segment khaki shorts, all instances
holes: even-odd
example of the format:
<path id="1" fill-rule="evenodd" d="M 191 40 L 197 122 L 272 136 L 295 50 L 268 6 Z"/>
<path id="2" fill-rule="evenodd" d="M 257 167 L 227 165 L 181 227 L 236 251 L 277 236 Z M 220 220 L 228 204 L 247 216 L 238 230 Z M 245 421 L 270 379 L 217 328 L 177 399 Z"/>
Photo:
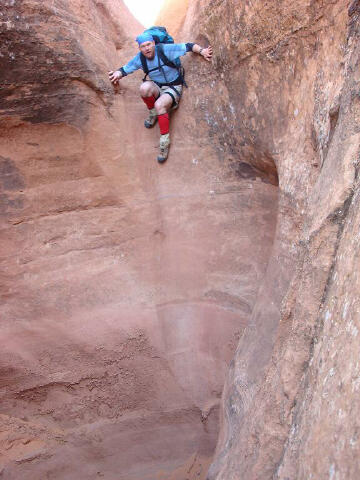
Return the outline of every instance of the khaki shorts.
<path id="1" fill-rule="evenodd" d="M 183 85 L 177 85 L 171 86 L 173 87 L 167 86 L 159 87 L 159 86 L 155 84 L 157 87 L 159 91 L 160 97 L 164 94 L 170 95 L 171 99 L 172 97 L 173 103 L 171 109 L 175 109 L 178 107 L 181 97 Z"/>

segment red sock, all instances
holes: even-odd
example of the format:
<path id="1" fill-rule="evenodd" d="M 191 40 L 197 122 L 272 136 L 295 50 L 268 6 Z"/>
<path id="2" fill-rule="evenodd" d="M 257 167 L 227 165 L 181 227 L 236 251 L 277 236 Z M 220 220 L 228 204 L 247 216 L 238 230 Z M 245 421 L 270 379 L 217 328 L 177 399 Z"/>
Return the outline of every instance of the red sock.
<path id="1" fill-rule="evenodd" d="M 142 97 L 142 98 L 144 102 L 147 106 L 149 110 L 153 108 L 156 100 L 153 94 L 151 97 Z"/>
<path id="2" fill-rule="evenodd" d="M 161 135 L 163 135 L 169 133 L 169 115 L 168 113 L 164 113 L 166 114 L 158 115 L 158 119 L 160 130 Z"/>

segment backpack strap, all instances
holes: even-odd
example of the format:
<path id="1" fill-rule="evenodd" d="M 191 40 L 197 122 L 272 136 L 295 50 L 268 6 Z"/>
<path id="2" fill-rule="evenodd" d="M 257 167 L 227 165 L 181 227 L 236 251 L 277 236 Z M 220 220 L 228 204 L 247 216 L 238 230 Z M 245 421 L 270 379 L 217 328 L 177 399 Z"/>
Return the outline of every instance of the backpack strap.
<path id="1" fill-rule="evenodd" d="M 159 60 L 159 66 L 151 69 L 148 68 L 148 66 L 146 58 L 141 52 L 140 54 L 140 58 L 142 66 L 142 70 L 144 71 L 145 75 L 143 79 L 144 82 L 149 73 L 156 70 L 162 69 L 162 68 Z M 158 57 L 159 59 L 159 54 Z"/>
<path id="2" fill-rule="evenodd" d="M 164 52 L 163 45 L 161 44 L 156 45 L 157 50 L 159 59 L 161 59 L 165 65 L 175 69 L 178 71 L 181 82 L 186 88 L 188 87 L 185 80 L 185 70 L 182 66 L 177 64 L 172 61 L 166 56 Z M 165 73 L 164 75 L 165 79 L 166 79 Z"/>
<path id="3" fill-rule="evenodd" d="M 147 63 L 146 58 L 141 52 L 140 54 L 140 58 L 142 66 L 142 70 L 144 71 L 145 75 L 145 79 L 149 72 L 149 69 Z"/>
<path id="4" fill-rule="evenodd" d="M 161 59 L 165 65 L 175 69 L 178 70 L 179 70 L 179 66 L 172 61 L 168 59 L 164 52 L 163 46 L 162 44 L 158 44 L 156 47 L 159 59 Z"/>

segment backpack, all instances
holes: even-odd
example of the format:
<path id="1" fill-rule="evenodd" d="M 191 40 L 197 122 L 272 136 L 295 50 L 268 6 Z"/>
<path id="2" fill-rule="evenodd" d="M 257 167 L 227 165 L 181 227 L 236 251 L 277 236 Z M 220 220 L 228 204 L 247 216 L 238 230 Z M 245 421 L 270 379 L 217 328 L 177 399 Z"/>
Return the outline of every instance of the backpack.
<path id="1" fill-rule="evenodd" d="M 173 38 L 167 31 L 165 27 L 158 26 L 154 26 L 147 29 L 142 33 L 150 33 L 153 37 L 156 45 L 157 44 L 162 43 L 167 44 L 171 44 L 175 43 Z"/>
<path id="2" fill-rule="evenodd" d="M 158 55 L 159 61 L 159 66 L 153 69 L 149 70 L 147 63 L 146 58 L 141 52 L 140 57 L 142 65 L 142 68 L 145 74 L 143 81 L 146 81 L 147 76 L 151 71 L 158 70 L 162 70 L 162 67 L 160 65 L 160 59 L 164 65 L 177 69 L 181 80 L 181 83 L 187 87 L 185 80 L 185 71 L 181 64 L 179 57 L 173 61 L 169 60 L 165 54 L 163 49 L 162 44 L 173 44 L 174 40 L 172 36 L 168 33 L 165 27 L 159 26 L 154 26 L 147 29 L 142 33 L 150 33 L 154 39 L 156 51 Z M 167 76 L 164 74 L 165 80 Z"/>

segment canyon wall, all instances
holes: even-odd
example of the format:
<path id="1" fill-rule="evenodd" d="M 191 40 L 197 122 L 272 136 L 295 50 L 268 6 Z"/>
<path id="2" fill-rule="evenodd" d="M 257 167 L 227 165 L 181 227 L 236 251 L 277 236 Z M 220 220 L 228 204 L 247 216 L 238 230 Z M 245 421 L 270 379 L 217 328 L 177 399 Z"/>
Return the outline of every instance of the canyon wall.
<path id="1" fill-rule="evenodd" d="M 67 479 L 148 480 L 205 478 L 215 448 L 219 429 L 219 407 L 226 374 L 243 330 L 249 322 L 268 263 L 276 226 L 278 189 L 274 171 L 254 168 L 248 163 L 223 162 L 218 140 L 192 109 L 198 92 L 193 85 L 184 93 L 181 109 L 173 114 L 171 128 L 172 146 L 168 163 L 160 167 L 156 161 L 159 133 L 157 125 L 151 132 L 142 126 L 147 111 L 138 94 L 141 73 L 126 77 L 114 92 L 106 72 L 119 67 L 138 51 L 134 38 L 142 29 L 120 1 L 112 0 L 10 0 L 1 2 L 1 109 L 0 131 L 1 209 L 0 260 L 1 264 L 0 439 L 0 477 L 8 479 Z M 213 67 L 195 56 L 190 76 L 201 80 Z M 207 104 L 201 104 L 200 110 L 206 114 Z"/>
<path id="2" fill-rule="evenodd" d="M 157 165 L 158 126 L 149 131 L 142 128 L 146 110 L 138 96 L 141 73 L 126 77 L 115 92 L 109 84 L 106 71 L 122 66 L 137 50 L 133 39 L 142 29 L 119 0 L 5 0 L 1 1 L 0 180 L 1 343 L 0 362 L 0 478 L 12 479 L 194 480 L 355 479 L 359 477 L 359 212 L 359 1 L 332 0 L 272 1 L 192 0 L 187 3 L 167 0 L 157 23 L 165 23 L 178 41 L 192 41 L 215 47 L 211 65 L 192 53 L 184 59 L 187 84 L 180 109 L 172 114 L 170 157 L 164 166 Z"/>
<path id="3" fill-rule="evenodd" d="M 163 5 L 156 20 L 156 25 L 164 25 L 167 29 L 174 37 L 178 37 L 184 25 L 189 6 L 190 0 L 184 0 L 180 1 L 176 0 L 167 0 L 163 2 Z"/>
<path id="4" fill-rule="evenodd" d="M 358 216 L 359 102 L 359 1 L 247 2 L 198 0 L 191 3 L 180 37 L 214 45 L 215 52 L 212 70 L 200 79 L 190 73 L 196 92 L 192 100 L 198 123 L 208 124 L 208 131 L 217 144 L 223 163 L 239 169 L 244 163 L 279 179 L 279 205 L 275 240 L 266 275 L 260 288 L 249 323 L 238 345 L 223 394 L 222 426 L 215 458 L 209 473 L 209 479 L 225 480 L 242 479 L 354 479 L 359 477 L 359 339 Z"/>

